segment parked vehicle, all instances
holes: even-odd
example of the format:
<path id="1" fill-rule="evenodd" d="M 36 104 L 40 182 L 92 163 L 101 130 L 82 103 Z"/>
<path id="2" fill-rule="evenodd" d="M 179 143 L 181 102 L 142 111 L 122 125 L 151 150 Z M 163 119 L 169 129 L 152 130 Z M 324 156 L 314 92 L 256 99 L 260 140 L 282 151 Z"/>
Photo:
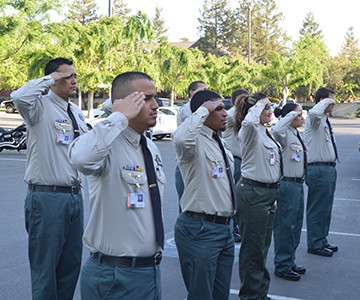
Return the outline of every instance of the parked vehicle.
<path id="1" fill-rule="evenodd" d="M 158 112 L 156 125 L 152 128 L 147 131 L 147 136 L 160 140 L 172 134 L 176 130 L 177 126 L 176 117 L 179 106 L 170 107 L 168 106 L 158 107 Z M 101 119 L 105 118 L 109 115 L 104 111 L 100 110 L 98 115 L 91 119 L 86 119 L 87 123 L 88 129 L 92 129 L 95 124 L 101 121 Z"/>
<path id="2" fill-rule="evenodd" d="M 233 107 L 233 104 L 231 99 L 225 99 L 223 100 L 225 107 L 225 109 L 228 110 L 232 107 Z"/>
<path id="3" fill-rule="evenodd" d="M 2 102 L 2 106 L 4 106 L 6 110 L 6 113 L 15 113 L 17 110 L 12 100 L 6 100 Z"/>
<path id="4" fill-rule="evenodd" d="M 0 128 L 0 152 L 4 149 L 21 151 L 20 150 L 26 149 L 26 126 L 25 122 L 14 129 L 10 129 Z"/>
<path id="5" fill-rule="evenodd" d="M 163 106 L 167 107 L 170 106 L 170 99 L 157 97 L 156 100 L 160 108 L 161 107 L 165 107 Z"/>
<path id="6" fill-rule="evenodd" d="M 162 139 L 172 134 L 177 128 L 177 124 L 176 117 L 177 115 L 178 107 L 174 106 L 176 107 L 159 107 L 156 125 L 152 128 L 152 137 L 153 137 L 157 139 Z"/>

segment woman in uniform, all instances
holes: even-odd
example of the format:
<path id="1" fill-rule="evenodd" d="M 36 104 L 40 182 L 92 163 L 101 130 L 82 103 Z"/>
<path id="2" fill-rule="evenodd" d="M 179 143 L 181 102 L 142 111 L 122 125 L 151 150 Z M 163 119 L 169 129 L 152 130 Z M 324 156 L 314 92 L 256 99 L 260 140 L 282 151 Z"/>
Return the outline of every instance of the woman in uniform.
<path id="1" fill-rule="evenodd" d="M 277 208 L 275 216 L 274 231 L 274 235 L 275 257 L 274 261 L 275 267 L 275 275 L 284 279 L 294 281 L 298 281 L 307 270 L 303 267 L 295 264 L 295 253 L 300 241 L 304 209 L 304 197 L 303 184 L 306 171 L 306 166 L 307 162 L 305 145 L 297 129 L 304 124 L 301 105 L 290 103 L 285 105 L 282 109 L 275 110 L 275 115 L 281 117 L 277 124 L 273 127 L 272 132 L 275 138 L 281 145 L 284 164 L 284 176 L 280 183 L 279 196 L 277 200 Z"/>
<path id="2" fill-rule="evenodd" d="M 266 267 L 266 259 L 271 240 L 274 219 L 275 205 L 281 174 L 281 151 L 280 146 L 271 135 L 265 125 L 270 122 L 272 114 L 269 99 L 263 93 L 256 93 L 249 96 L 245 95 L 238 99 L 235 117 L 236 127 L 240 128 L 239 135 L 239 142 L 242 161 L 241 170 L 241 178 L 236 187 L 236 191 L 238 202 L 237 216 L 242 242 L 239 255 L 239 272 L 241 284 L 239 295 L 240 299 L 248 299 L 267 300 L 270 281 L 269 273 Z"/>

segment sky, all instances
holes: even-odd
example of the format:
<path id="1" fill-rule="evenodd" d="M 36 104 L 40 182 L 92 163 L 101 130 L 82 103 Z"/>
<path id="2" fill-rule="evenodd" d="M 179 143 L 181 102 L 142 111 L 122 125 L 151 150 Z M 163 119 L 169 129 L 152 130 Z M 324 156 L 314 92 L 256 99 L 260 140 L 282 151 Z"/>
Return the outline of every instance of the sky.
<path id="1" fill-rule="evenodd" d="M 340 1 L 320 0 L 275 0 L 279 12 L 284 13 L 284 20 L 281 25 L 284 31 L 291 37 L 293 41 L 297 40 L 299 36 L 299 31 L 306 16 L 311 11 L 314 15 L 315 21 L 319 23 L 324 36 L 324 40 L 332 55 L 337 55 L 345 41 L 345 36 L 350 26 L 353 26 L 356 39 L 360 40 L 360 26 L 359 15 L 360 1 L 356 0 L 344 0 Z M 176 42 L 183 38 L 187 38 L 191 41 L 195 41 L 198 39 L 197 28 L 199 26 L 198 19 L 203 6 L 204 0 L 182 0 L 178 1 L 170 0 L 125 0 L 133 16 L 138 10 L 145 12 L 151 20 L 155 14 L 155 6 L 162 8 L 162 18 L 165 19 L 165 27 L 169 29 L 167 33 L 170 42 Z M 108 15 L 108 0 L 96 0 L 99 8 L 99 12 L 104 15 Z M 234 7 L 240 2 L 237 0 L 230 0 L 231 6 Z"/>

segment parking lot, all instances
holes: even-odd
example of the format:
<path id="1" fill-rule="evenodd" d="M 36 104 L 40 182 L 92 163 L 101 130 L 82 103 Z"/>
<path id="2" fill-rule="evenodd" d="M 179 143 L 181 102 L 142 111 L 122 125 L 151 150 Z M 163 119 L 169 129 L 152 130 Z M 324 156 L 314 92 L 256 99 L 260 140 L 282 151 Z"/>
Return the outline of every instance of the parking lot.
<path id="1" fill-rule="evenodd" d="M 360 137 L 360 119 L 331 119 L 334 125 L 340 157 L 340 162 L 337 166 L 338 176 L 329 241 L 339 245 L 339 250 L 332 258 L 314 256 L 307 253 L 306 240 L 306 224 L 303 225 L 303 232 L 300 246 L 297 252 L 297 263 L 307 267 L 307 272 L 299 282 L 289 282 L 274 276 L 273 255 L 273 247 L 270 248 L 267 264 L 271 275 L 270 296 L 275 300 L 296 300 L 300 299 L 313 300 L 358 300 L 360 293 L 360 261 L 359 257 L 360 239 L 360 155 L 358 148 Z M 26 161 L 26 155 L 25 151 L 20 152 L 5 150 L 0 153 L 0 186 L 1 190 L 0 203 L 1 207 L 0 212 L 1 221 L 0 234 L 0 299 L 9 300 L 31 300 L 29 267 L 27 259 L 27 238 L 24 223 L 23 205 L 26 191 L 26 186 L 23 180 Z M 162 264 L 162 300 L 185 300 L 186 292 L 181 276 L 177 254 L 173 238 L 173 228 L 178 212 L 178 200 L 176 195 L 174 175 L 176 165 L 174 147 L 168 137 L 159 141 L 155 141 L 162 154 L 166 173 L 167 183 L 165 190 L 164 219 L 166 238 L 166 244 Z M 8 114 L 0 111 L 0 127 L 13 127 L 22 122 L 20 114 Z M 239 287 L 238 264 L 236 258 L 233 268 L 230 300 L 239 299 L 237 295 Z M 88 216 L 88 201 L 85 201 L 85 215 Z M 84 249 L 84 259 L 88 258 L 88 250 Z M 77 288 L 75 299 L 79 300 L 80 296 Z M 236 245 L 236 254 L 240 246 Z"/>

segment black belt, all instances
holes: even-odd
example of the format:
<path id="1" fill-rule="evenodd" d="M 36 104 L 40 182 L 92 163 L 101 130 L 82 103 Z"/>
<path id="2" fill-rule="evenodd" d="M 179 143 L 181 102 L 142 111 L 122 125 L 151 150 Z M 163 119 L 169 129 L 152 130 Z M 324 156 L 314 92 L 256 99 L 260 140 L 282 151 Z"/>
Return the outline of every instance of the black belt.
<path id="1" fill-rule="evenodd" d="M 238 156 L 233 156 L 235 160 L 236 159 L 243 160 Z"/>
<path id="2" fill-rule="evenodd" d="M 240 180 L 240 182 L 246 184 L 258 187 L 269 188 L 279 188 L 279 182 L 270 183 L 266 183 L 253 180 L 247 178 L 241 177 Z"/>
<path id="3" fill-rule="evenodd" d="M 41 185 L 29 184 L 28 186 L 29 190 L 40 192 L 50 192 L 69 193 L 76 194 L 80 192 L 81 188 L 81 185 L 79 184 L 76 186 L 63 186 Z"/>
<path id="4" fill-rule="evenodd" d="M 183 213 L 195 219 L 202 220 L 219 224 L 229 225 L 232 217 L 227 217 L 215 215 L 208 214 L 204 213 L 200 213 L 191 211 L 186 211 Z"/>
<path id="5" fill-rule="evenodd" d="M 323 166 L 331 166 L 335 167 L 336 166 L 336 162 L 311 162 L 313 163 L 308 163 L 308 165 L 312 165 Z"/>
<path id="6" fill-rule="evenodd" d="M 157 265 L 159 265 L 162 259 L 162 253 L 160 252 L 156 253 L 154 256 L 148 257 L 136 257 L 122 256 L 124 257 L 111 256 L 105 255 L 99 252 L 95 252 L 90 254 L 91 257 L 98 262 L 101 263 L 107 264 L 112 266 L 129 267 L 139 268 L 143 267 L 147 267 Z"/>
<path id="7" fill-rule="evenodd" d="M 282 180 L 287 181 L 299 183 L 301 183 L 301 185 L 304 181 L 304 177 L 300 178 L 294 177 L 282 177 Z"/>

